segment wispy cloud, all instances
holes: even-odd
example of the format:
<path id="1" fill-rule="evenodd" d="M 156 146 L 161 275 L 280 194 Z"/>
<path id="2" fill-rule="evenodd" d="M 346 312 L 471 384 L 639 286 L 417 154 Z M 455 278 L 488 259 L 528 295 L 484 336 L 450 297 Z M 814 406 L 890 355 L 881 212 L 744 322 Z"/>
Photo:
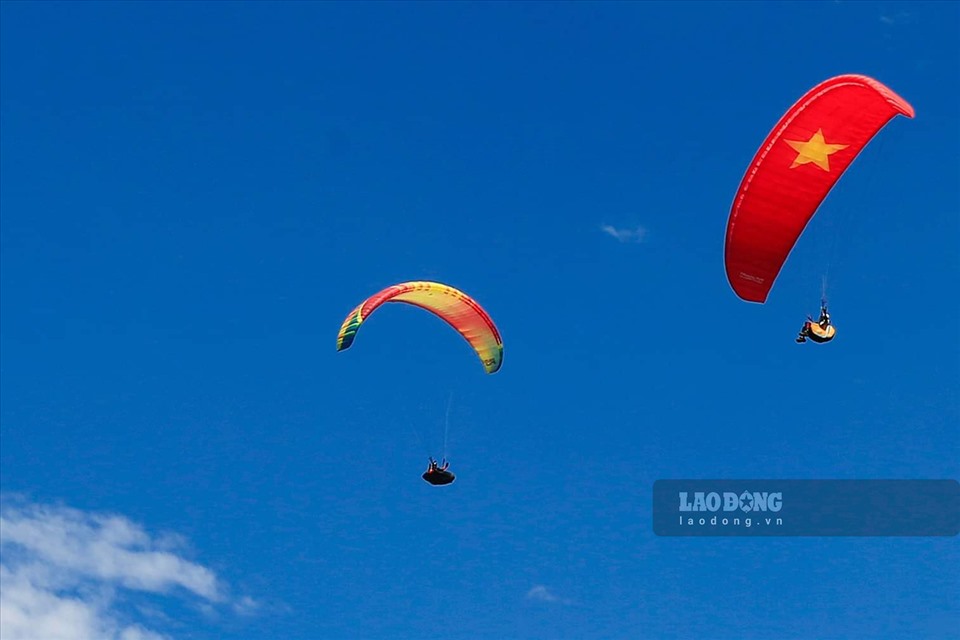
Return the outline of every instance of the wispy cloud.
<path id="1" fill-rule="evenodd" d="M 621 242 L 629 242 L 638 243 L 643 242 L 647 234 L 647 230 L 643 226 L 638 226 L 634 228 L 619 228 L 605 224 L 601 226 L 601 230 L 607 234 Z"/>
<path id="2" fill-rule="evenodd" d="M 571 604 L 572 601 L 558 596 L 545 586 L 543 585 L 536 585 L 527 592 L 526 599 L 542 602 L 565 604 Z"/>
<path id="3" fill-rule="evenodd" d="M 881 14 L 879 20 L 886 25 L 893 25 L 903 23 L 913 23 L 913 14 L 905 11 L 899 11 L 895 15 L 887 14 Z"/>
<path id="4" fill-rule="evenodd" d="M 226 586 L 211 570 L 181 556 L 186 544 L 177 536 L 151 535 L 139 525 L 119 515 L 88 513 L 62 506 L 33 504 L 15 496 L 4 495 L 0 501 L 0 636 L 5 640 L 37 640 L 41 638 L 64 640 L 87 640 L 94 638 L 117 640 L 162 640 L 168 636 L 130 619 L 129 597 L 137 594 L 172 595 L 206 606 L 230 606 L 236 611 L 253 611 L 257 604 L 249 598 L 232 599 Z"/>

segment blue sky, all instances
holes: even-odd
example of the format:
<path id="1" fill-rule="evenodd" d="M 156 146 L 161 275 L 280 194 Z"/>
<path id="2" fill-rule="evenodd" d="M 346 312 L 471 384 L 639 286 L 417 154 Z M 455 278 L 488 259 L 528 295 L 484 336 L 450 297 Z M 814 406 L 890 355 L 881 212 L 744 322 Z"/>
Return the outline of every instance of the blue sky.
<path id="1" fill-rule="evenodd" d="M 436 632 L 463 638 L 949 638 L 960 628 L 958 539 L 660 539 L 652 533 L 650 490 L 659 478 L 957 478 L 960 474 L 960 178 L 960 6 L 956 3 L 108 3 L 3 2 L 0 26 L 0 292 L 0 476 L 3 492 L 3 624 L 11 639 L 40 633 L 133 638 L 419 638 Z M 812 85 L 842 72 L 873 75 L 911 102 L 918 117 L 891 121 L 843 177 L 797 245 L 765 306 L 736 298 L 723 271 L 723 238 L 731 201 L 751 157 L 782 113 Z M 505 340 L 504 368 L 490 377 L 457 334 L 420 310 L 393 305 L 378 312 L 346 353 L 334 351 L 339 323 L 360 300 L 389 284 L 412 279 L 438 280 L 465 289 L 491 312 Z M 839 338 L 826 347 L 792 342 L 806 313 L 816 313 L 824 270 Z M 428 455 L 441 453 L 447 404 L 455 485 L 438 490 L 419 480 Z"/>

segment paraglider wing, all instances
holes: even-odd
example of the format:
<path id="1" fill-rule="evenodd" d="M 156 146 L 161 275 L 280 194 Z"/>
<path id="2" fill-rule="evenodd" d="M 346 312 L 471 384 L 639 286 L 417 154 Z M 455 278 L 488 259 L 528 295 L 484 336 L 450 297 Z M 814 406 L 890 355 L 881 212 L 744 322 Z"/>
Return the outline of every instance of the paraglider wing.
<path id="1" fill-rule="evenodd" d="M 460 333 L 475 350 L 488 374 L 494 373 L 501 368 L 503 357 L 503 347 L 500 335 L 491 318 L 480 305 L 466 294 L 450 286 L 434 282 L 414 281 L 391 286 L 368 298 L 349 314 L 338 333 L 337 350 L 341 351 L 350 347 L 361 325 L 381 305 L 388 302 L 401 302 L 420 307 L 438 316 Z"/>
<path id="2" fill-rule="evenodd" d="M 914 110 L 906 101 L 878 81 L 859 75 L 843 75 L 825 81 L 811 90 L 790 108 L 771 132 L 755 156 L 742 181 L 733 203 L 727 226 L 725 248 L 725 266 L 728 280 L 737 295 L 747 301 L 763 303 L 790 252 L 812 216 L 835 183 L 862 149 L 883 126 L 898 114 L 913 118 Z"/>

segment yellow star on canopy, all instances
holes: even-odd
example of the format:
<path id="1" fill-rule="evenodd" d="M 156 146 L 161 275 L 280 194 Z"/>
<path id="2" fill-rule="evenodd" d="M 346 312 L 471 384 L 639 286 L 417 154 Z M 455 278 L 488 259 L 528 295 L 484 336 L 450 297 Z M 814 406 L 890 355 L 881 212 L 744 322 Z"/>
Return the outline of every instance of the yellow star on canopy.
<path id="1" fill-rule="evenodd" d="M 798 166 L 812 162 L 822 169 L 826 171 L 830 170 L 828 157 L 832 154 L 850 145 L 842 144 L 830 144 L 826 143 L 821 129 L 819 129 L 808 141 L 803 141 L 785 140 L 798 154 L 789 168 L 794 168 Z"/>

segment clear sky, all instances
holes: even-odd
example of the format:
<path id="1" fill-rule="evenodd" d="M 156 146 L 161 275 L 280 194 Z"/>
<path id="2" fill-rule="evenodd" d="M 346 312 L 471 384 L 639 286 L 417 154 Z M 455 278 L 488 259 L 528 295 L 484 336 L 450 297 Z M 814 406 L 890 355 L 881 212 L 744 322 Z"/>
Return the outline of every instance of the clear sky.
<path id="1" fill-rule="evenodd" d="M 654 3 L 3 3 L 0 25 L 0 223 L 0 439 L 3 508 L 2 615 L 5 640 L 35 636 L 214 639 L 577 638 L 956 638 L 960 624 L 958 538 L 657 538 L 651 528 L 651 486 L 659 478 L 957 478 L 960 474 L 960 6 L 957 2 Z M 765 305 L 743 303 L 730 289 L 723 268 L 724 233 L 733 195 L 755 151 L 782 113 L 812 85 L 843 72 L 872 75 L 911 102 L 918 115 L 892 121 L 853 164 L 802 237 Z M 505 339 L 504 368 L 490 377 L 457 333 L 421 310 L 394 304 L 380 310 L 345 353 L 334 350 L 339 323 L 358 302 L 387 285 L 419 278 L 461 287 L 489 310 Z M 806 313 L 816 313 L 825 272 L 838 339 L 824 346 L 793 341 Z M 442 454 L 447 407 L 454 486 L 434 489 L 420 479 L 428 455 Z"/>

